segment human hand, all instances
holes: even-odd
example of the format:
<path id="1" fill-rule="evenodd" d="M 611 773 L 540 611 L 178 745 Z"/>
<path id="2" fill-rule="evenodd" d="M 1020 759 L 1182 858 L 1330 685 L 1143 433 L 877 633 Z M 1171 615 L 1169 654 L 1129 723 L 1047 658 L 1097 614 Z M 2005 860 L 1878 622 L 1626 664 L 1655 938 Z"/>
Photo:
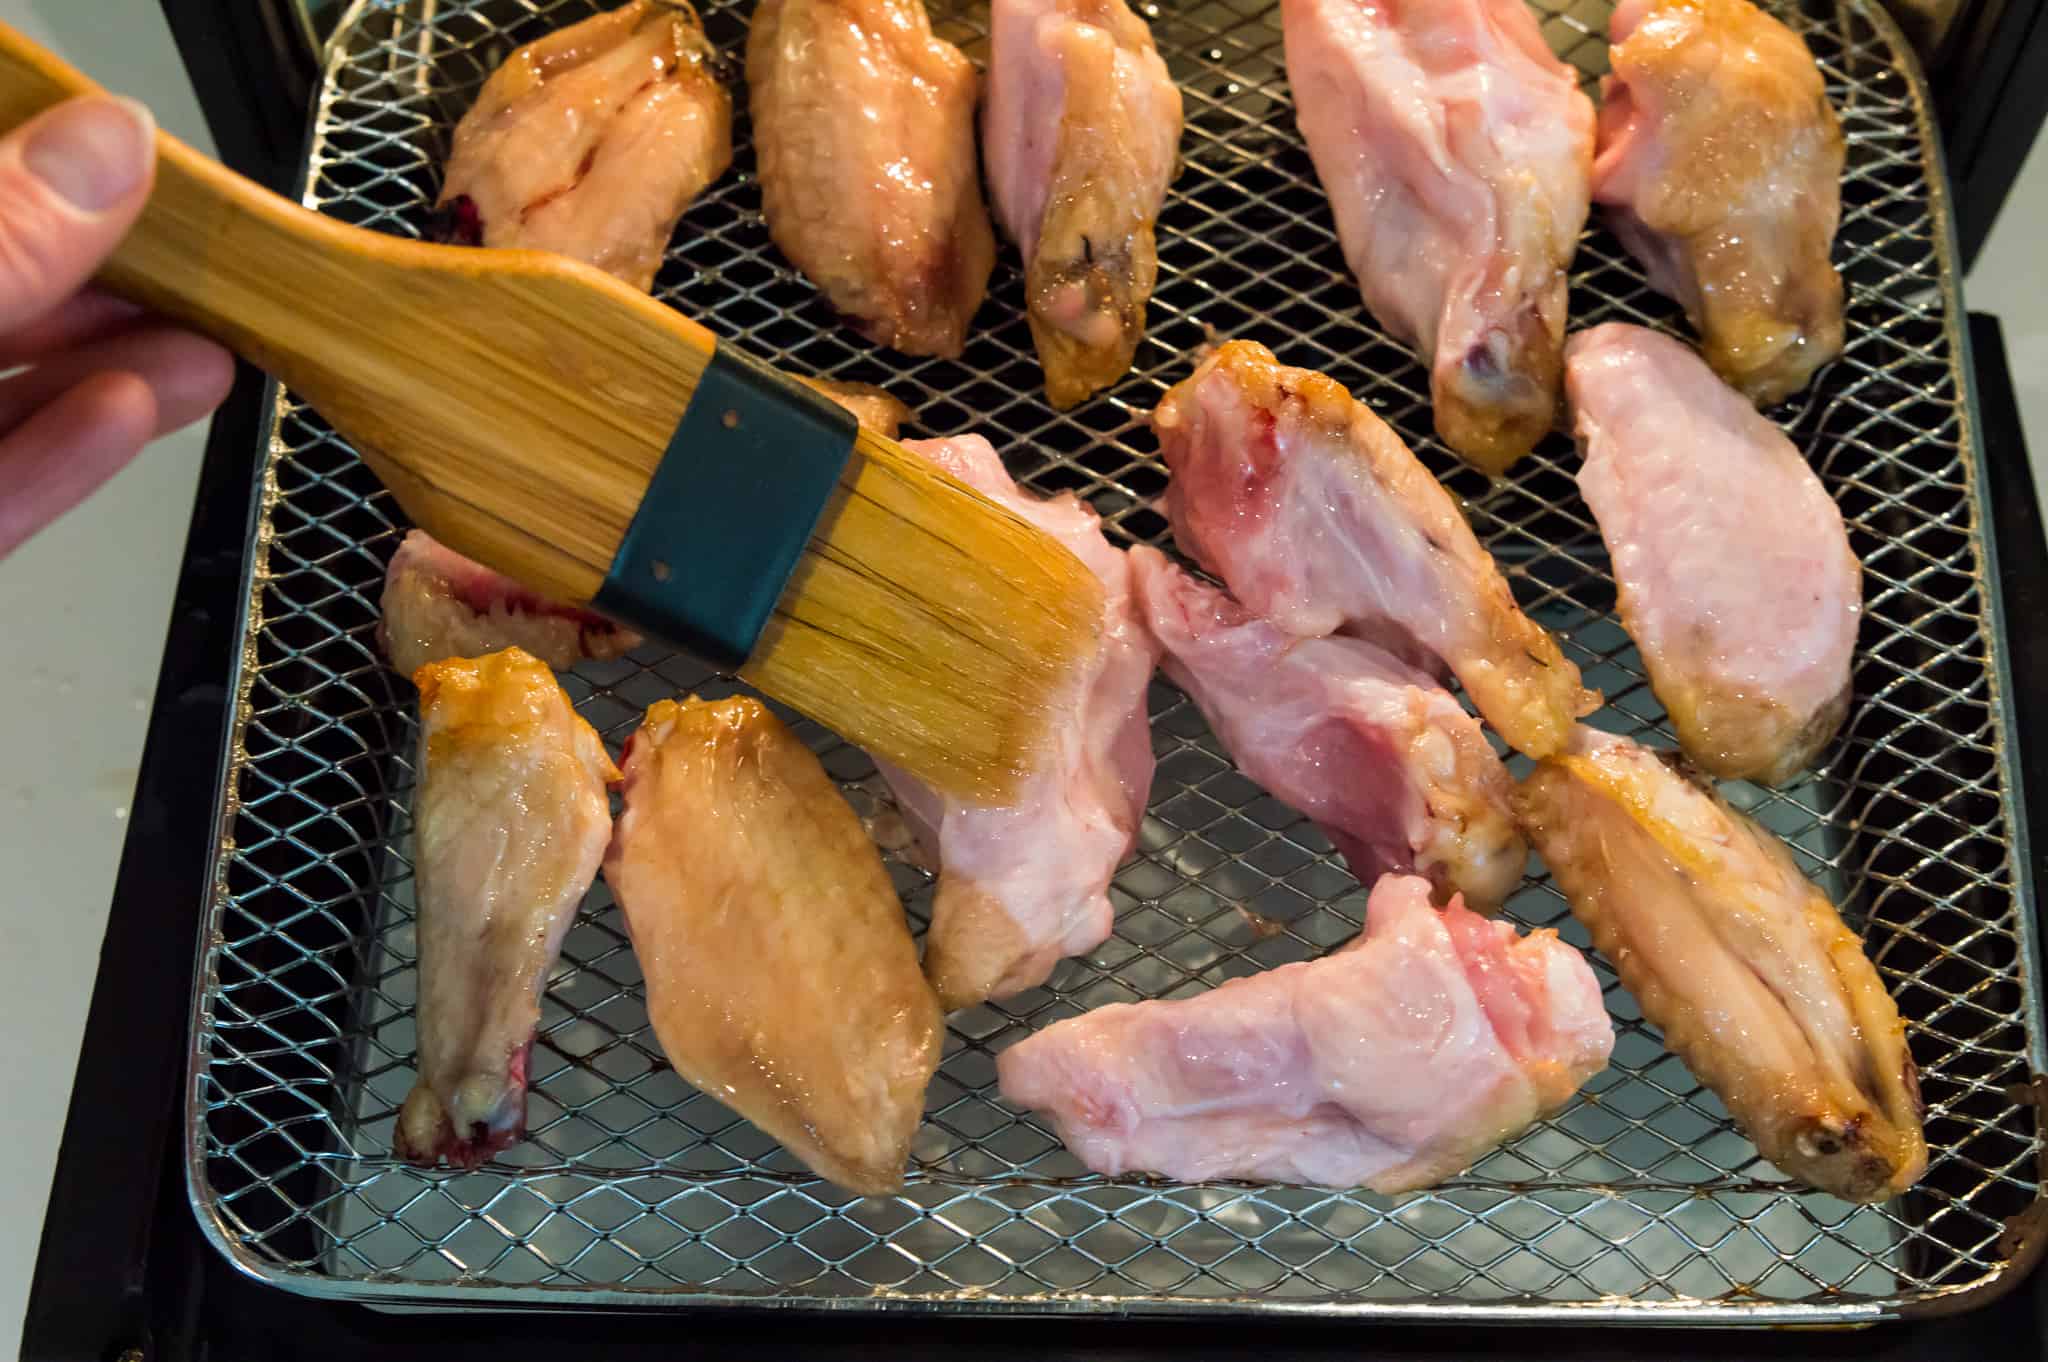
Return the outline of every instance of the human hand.
<path id="1" fill-rule="evenodd" d="M 223 348 L 85 285 L 135 221 L 154 182 L 154 122 L 140 103 L 86 96 L 50 110 L 0 139 L 0 375 L 0 471 L 0 558 L 83 499 L 157 437 L 207 415 L 224 400 L 233 378 L 232 359 Z"/>

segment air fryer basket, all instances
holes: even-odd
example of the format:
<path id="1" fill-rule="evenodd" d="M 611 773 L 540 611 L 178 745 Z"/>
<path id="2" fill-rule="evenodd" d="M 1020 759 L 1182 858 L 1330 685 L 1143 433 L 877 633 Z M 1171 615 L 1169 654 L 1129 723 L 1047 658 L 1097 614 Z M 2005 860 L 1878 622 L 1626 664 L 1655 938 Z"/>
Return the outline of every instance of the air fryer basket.
<path id="1" fill-rule="evenodd" d="M 409 858 L 415 697 L 374 644 L 380 576 L 405 524 L 390 496 L 312 412 L 282 392 L 260 470 L 236 715 L 222 773 L 216 893 L 200 955 L 189 1129 L 190 1191 L 206 1231 L 244 1271 L 297 1291 L 386 1304 L 762 1304 L 958 1311 L 1290 1313 L 1478 1319 L 1848 1323 L 1967 1304 L 2017 1277 L 2040 1245 L 2027 1214 L 2041 1189 L 2033 1075 L 2042 1071 L 2031 904 L 2011 770 L 2006 651 L 1989 565 L 1946 202 L 1926 92 L 1898 30 L 1867 0 L 1783 8 L 1818 56 L 1850 146 L 1839 257 L 1851 294 L 1847 353 L 1778 416 L 1839 499 L 1867 576 L 1854 709 L 1842 739 L 1791 789 L 1727 786 L 1845 907 L 1907 1017 L 1927 1103 L 1932 1162 L 1923 1186 L 1892 1204 L 1860 1208 L 1791 1185 L 1758 1157 L 1595 958 L 1619 1032 L 1613 1064 L 1567 1108 L 1435 1191 L 1391 1199 L 1349 1190 L 1097 1178 L 994 1091 L 993 1055 L 1029 1031 L 1104 1002 L 1189 995 L 1246 972 L 1319 955 L 1357 931 L 1363 894 L 1314 829 L 1236 772 L 1192 706 L 1162 680 L 1150 694 L 1158 774 L 1137 852 L 1115 880 L 1116 935 L 1024 997 L 956 1014 L 902 1195 L 863 1201 L 823 1184 L 662 1060 L 618 913 L 600 883 L 583 906 L 545 1000 L 525 1142 L 474 1173 L 416 1171 L 391 1157 L 394 1110 L 412 1084 L 416 974 Z M 1363 313 L 1291 115 L 1271 0 L 1163 0 L 1140 6 L 1187 97 L 1186 164 L 1159 224 L 1161 281 L 1134 371 L 1111 391 L 1063 415 L 1043 403 L 1015 259 L 1005 256 L 962 360 L 905 360 L 856 339 L 773 249 L 762 221 L 743 95 L 736 100 L 736 165 L 685 217 L 656 286 L 663 299 L 793 372 L 885 384 L 917 411 L 911 434 L 986 433 L 1024 483 L 1087 498 L 1117 542 L 1170 544 L 1147 410 L 1210 336 L 1244 336 L 1338 378 L 1391 422 L 1460 498 L 1527 610 L 1553 630 L 1610 703 L 1593 721 L 1669 745 L 1669 730 L 1618 623 L 1602 545 L 1571 482 L 1576 459 L 1561 435 L 1495 485 L 1457 463 L 1432 438 L 1425 371 Z M 454 122 L 510 47 L 593 11 L 591 0 L 362 0 L 333 46 L 308 157 L 305 202 L 339 217 L 402 235 L 422 230 Z M 565 679 L 581 710 L 617 747 L 651 700 L 737 685 L 653 645 Z M 1597 224 L 1583 241 L 1573 279 L 1574 326 L 1620 318 L 1684 332 L 1682 318 Z M 1606 0 L 1537 1 L 1551 43 L 1592 81 L 1605 69 Z M 864 808 L 884 798 L 865 755 L 807 722 L 798 728 Z M 1508 907 L 1516 921 L 1586 942 L 1545 875 L 1532 875 Z M 933 0 L 940 32 L 984 58 L 985 5 Z M 703 15 L 737 82 L 746 7 L 713 0 Z M 921 930 L 928 877 L 891 867 Z"/>

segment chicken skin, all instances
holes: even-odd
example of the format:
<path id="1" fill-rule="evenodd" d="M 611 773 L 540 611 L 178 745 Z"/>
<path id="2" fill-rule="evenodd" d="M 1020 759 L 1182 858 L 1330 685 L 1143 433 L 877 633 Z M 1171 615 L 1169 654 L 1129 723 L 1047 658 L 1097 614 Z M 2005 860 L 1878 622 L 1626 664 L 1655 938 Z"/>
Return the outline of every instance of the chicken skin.
<path id="1" fill-rule="evenodd" d="M 1496 909 L 1521 881 L 1527 851 L 1507 802 L 1511 781 L 1477 722 L 1432 678 L 1367 641 L 1343 637 L 1295 639 L 1170 563 L 1160 551 L 1142 545 L 1130 551 L 1131 569 L 1147 627 L 1163 649 L 1166 676 L 1193 699 L 1244 774 L 1317 823 L 1362 884 L 1388 873 L 1421 873 L 1442 893 L 1459 892 L 1474 905 Z"/>
<path id="2" fill-rule="evenodd" d="M 960 50 L 934 36 L 922 0 L 762 0 L 753 13 L 747 48 L 747 74 L 765 217 L 776 246 L 818 287 L 849 324 L 875 342 L 910 355 L 958 356 L 994 264 L 994 240 L 978 181 L 974 121 L 979 78 Z"/>
<path id="3" fill-rule="evenodd" d="M 939 1059 L 942 1021 L 892 883 L 858 818 L 811 751 L 758 701 L 736 697 L 718 701 L 660 701 L 651 707 L 624 754 L 624 807 L 603 864 L 645 976 L 649 1018 L 679 1076 L 741 1113 L 826 1180 L 868 1196 L 900 1188 L 925 1089 Z"/>
<path id="4" fill-rule="evenodd" d="M 1119 0 L 992 0 L 987 98 L 982 111 L 982 144 L 995 213 L 1026 261 L 1028 317 L 1052 406 L 1067 408 L 1117 381 L 1129 367 L 1144 331 L 1146 307 L 1158 272 L 1153 229 L 1177 165 L 1182 123 L 1182 99 L 1154 45 L 1149 28 Z"/>
<path id="5" fill-rule="evenodd" d="M 378 641 L 397 670 L 409 676 L 428 663 L 463 657 L 477 657 L 516 645 L 556 670 L 568 670 L 584 660 L 617 658 L 640 644 L 642 637 L 612 620 L 586 608 L 551 600 L 439 543 L 421 530 L 408 531 L 388 566 L 381 601 Z"/>
<path id="6" fill-rule="evenodd" d="M 1053 1025 L 1002 1052 L 996 1066 L 1005 1099 L 1048 1114 L 1065 1144 L 1091 1169 L 1111 1176 L 1140 1170 L 1191 1183 L 1227 1178 L 1367 1188 L 1385 1195 L 1427 1187 L 1456 1174 L 1570 1099 L 1607 1061 L 1615 1040 L 1594 972 L 1580 954 L 1547 929 L 1519 936 L 1509 923 L 1481 919 L 1455 898 L 1439 912 L 1424 879 L 1389 875 L 1373 886 L 1363 934 L 1323 960 L 1286 964 L 1186 999 L 1109 1005 Z"/>
<path id="7" fill-rule="evenodd" d="M 417 671 L 421 716 L 418 787 L 415 803 L 419 1077 L 398 1116 L 395 1152 L 415 1162 L 473 1167 L 524 1133 L 529 1058 L 547 978 L 612 832 L 607 786 L 620 778 L 595 731 L 579 717 L 546 665 L 516 647 L 486 657 L 436 662 Z"/>
<path id="8" fill-rule="evenodd" d="M 1152 418 L 1171 477 L 1166 502 L 1178 545 L 1223 580 L 1243 606 L 1297 637 L 1320 637 L 1343 629 L 1409 656 L 1417 649 L 1450 667 L 1485 720 L 1519 751 L 1541 757 L 1562 748 L 1576 718 L 1598 703 L 1550 634 L 1523 614 L 1491 556 L 1480 546 L 1452 499 L 1385 423 L 1332 379 L 1312 371 L 1281 366 L 1263 346 L 1235 340 L 1221 346 L 1186 380 L 1164 395 Z"/>
<path id="9" fill-rule="evenodd" d="M 1652 752 L 1624 739 L 1582 728 L 1567 752 L 1544 763 L 1517 788 L 1516 805 L 1527 831 L 1578 916 L 1669 1046 L 1724 1103 L 1763 1156 L 1791 1175 L 1846 1200 L 1871 1203 L 1900 1195 L 1921 1176 L 1927 1160 L 1916 1071 L 1897 1009 L 1855 935 L 1776 839 Z"/>
<path id="10" fill-rule="evenodd" d="M 1850 706 L 1852 658 L 1861 611 L 1861 571 L 1836 505 L 1793 443 L 1682 343 L 1639 327 L 1609 323 L 1574 336 L 1567 350 L 1567 383 L 1584 460 L 1577 482 L 1606 542 L 1618 588 L 1618 610 L 1689 758 L 1714 776 L 1781 784 L 1796 776 L 1835 734 Z"/>
<path id="11" fill-rule="evenodd" d="M 455 131 L 433 234 L 461 244 L 537 249 L 564 254 L 596 266 L 641 289 L 650 288 L 675 225 L 692 200 L 725 171 L 732 159 L 730 97 L 712 73 L 714 54 L 693 9 L 681 0 L 634 0 L 518 48 L 493 74 Z"/>
<path id="12" fill-rule="evenodd" d="M 1159 653 L 1138 614 L 1127 555 L 1104 540 L 1096 513 L 1069 493 L 1045 501 L 1017 488 L 987 440 L 973 435 L 905 444 L 911 450 L 1056 538 L 1092 569 L 1105 588 L 1102 640 L 1068 691 L 1068 721 L 1057 725 L 1048 756 L 1010 803 L 985 806 L 943 796 L 885 762 L 880 766 L 926 859 L 939 867 L 923 967 L 948 1011 L 1043 984 L 1060 959 L 1089 952 L 1108 938 L 1114 921 L 1108 885 L 1132 845 L 1147 802 L 1154 764 L 1144 697 Z"/>
<path id="13" fill-rule="evenodd" d="M 1592 193 L 1616 233 L 1647 269 L 1653 287 L 1684 305 L 1714 370 L 1752 401 L 1768 405 L 1799 391 L 1844 346 L 1843 284 L 1828 257 L 1839 220 L 1845 143 L 1813 56 L 1796 34 L 1746 0 L 1621 0 L 1610 21 L 1612 75 L 1605 79 Z"/>
<path id="14" fill-rule="evenodd" d="M 1552 54 L 1524 0 L 1282 0 L 1285 59 L 1303 136 L 1331 204 L 1346 259 L 1376 320 L 1428 363 L 1437 432 L 1452 449 L 1486 472 L 1503 473 L 1552 428 L 1558 401 L 1569 267 L 1588 211 L 1595 115 L 1572 70 Z"/>

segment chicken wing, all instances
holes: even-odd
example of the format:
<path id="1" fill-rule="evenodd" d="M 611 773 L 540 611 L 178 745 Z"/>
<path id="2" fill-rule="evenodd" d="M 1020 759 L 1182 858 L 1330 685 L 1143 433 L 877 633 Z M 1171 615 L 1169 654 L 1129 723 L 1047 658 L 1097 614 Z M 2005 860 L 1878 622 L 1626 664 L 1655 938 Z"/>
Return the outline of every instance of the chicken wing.
<path id="1" fill-rule="evenodd" d="M 1476 906 L 1498 907 L 1520 882 L 1527 851 L 1508 806 L 1508 773 L 1474 721 L 1436 681 L 1369 642 L 1341 637 L 1297 640 L 1176 567 L 1156 550 L 1141 546 L 1130 551 L 1131 570 L 1144 620 L 1163 649 L 1165 674 L 1195 701 L 1243 773 L 1320 826 L 1362 884 L 1388 873 L 1420 873 L 1440 891 L 1457 891 Z"/>
<path id="2" fill-rule="evenodd" d="M 1926 1164 L 1917 1077 L 1898 1012 L 1855 935 L 1777 840 L 1653 753 L 1627 740 L 1582 728 L 1567 752 L 1543 763 L 1516 791 L 1517 812 L 1576 914 L 1674 1052 L 1718 1095 L 1766 1159 L 1815 1187 L 1852 1201 L 1874 1202 L 1898 1195 L 1919 1178 Z"/>
<path id="3" fill-rule="evenodd" d="M 1781 784 L 1796 775 L 1833 736 L 1847 712 L 1851 691 L 1850 666 L 1861 612 L 1860 571 L 1838 508 L 1792 442 L 1682 343 L 1639 327 L 1611 323 L 1574 336 L 1567 350 L 1567 383 L 1585 461 L 1577 480 L 1610 551 L 1623 623 L 1641 651 L 1654 691 L 1667 710 L 1687 755 L 1715 776 Z"/>
<path id="4" fill-rule="evenodd" d="M 393 1146 L 401 1158 L 473 1167 L 524 1134 L 529 1058 L 547 977 L 612 832 L 607 786 L 620 778 L 595 731 L 580 718 L 546 666 L 516 647 L 486 657 L 435 662 L 416 673 L 421 709 L 418 786 L 415 804 L 418 1080 L 399 1113 Z"/>
<path id="5" fill-rule="evenodd" d="M 1331 203 L 1345 255 L 1374 317 L 1428 361 L 1437 432 L 1450 447 L 1490 474 L 1503 472 L 1550 430 L 1556 413 L 1567 302 L 1567 271 L 1587 214 L 1594 131 L 1593 111 L 1570 68 L 1553 56 L 1524 0 L 1437 0 L 1433 3 L 1381 3 L 1376 0 L 1282 0 L 1285 59 L 1303 136 Z"/>
<path id="6" fill-rule="evenodd" d="M 994 238 L 981 195 L 973 132 L 978 75 L 960 50 L 933 35 L 922 0 L 761 0 L 752 18 L 747 50 L 747 74 L 765 217 L 775 243 L 855 328 L 876 342 L 907 354 L 957 356 L 985 291 L 994 260 Z"/>
<path id="7" fill-rule="evenodd" d="M 1187 1182 L 1234 1178 L 1367 1188 L 1389 1194 L 1430 1186 L 1469 1167 L 1483 1154 L 1560 1107 L 1607 1062 L 1614 1039 L 1597 980 L 1585 959 L 1548 929 L 1519 937 L 1511 925 L 1473 915 L 1456 897 L 1441 913 L 1431 906 L 1429 883 L 1418 877 L 1387 876 L 1373 886 L 1363 934 L 1323 960 L 1282 965 L 1191 998 L 1105 1006 L 1049 1027 L 999 1054 L 996 1068 L 1005 1099 L 1049 1114 L 1063 1141 L 1090 1168 L 1110 1176 L 1140 1170 Z"/>
<path id="8" fill-rule="evenodd" d="M 901 426 L 911 419 L 912 414 L 907 405 L 879 386 L 825 379 L 803 378 L 802 382 L 834 401 L 856 416 L 858 423 L 892 439 L 898 436 Z"/>
<path id="9" fill-rule="evenodd" d="M 1483 718 L 1519 751 L 1541 757 L 1564 746 L 1576 717 L 1598 704 L 1550 634 L 1521 613 L 1500 573 L 1442 487 L 1377 416 L 1326 375 L 1279 365 L 1263 346 L 1237 340 L 1223 345 L 1160 401 L 1152 421 L 1172 475 L 1166 501 L 1178 544 L 1221 578 L 1248 609 L 1298 637 L 1318 637 L 1343 629 L 1402 651 L 1413 644 L 1454 671 Z"/>
<path id="10" fill-rule="evenodd" d="M 694 11 L 682 0 L 636 0 L 520 47 L 495 71 L 455 131 L 433 234 L 464 244 L 556 251 L 594 265 L 641 289 L 650 288 L 675 225 L 691 201 L 726 170 L 732 158 L 730 97 L 712 74 L 714 54 Z"/>
<path id="11" fill-rule="evenodd" d="M 1108 937 L 1114 916 L 1107 887 L 1133 842 L 1147 802 L 1154 765 L 1144 697 L 1159 653 L 1137 613 L 1127 556 L 1103 539 L 1096 513 L 1070 494 L 1043 501 L 1017 488 L 987 440 L 973 435 L 905 443 L 913 451 L 1055 537 L 1093 570 L 1106 588 L 1102 637 L 1095 654 L 1070 682 L 1070 720 L 1056 728 L 1047 760 L 1008 805 L 977 805 L 940 795 L 897 768 L 879 764 L 915 837 L 939 870 L 923 968 L 948 1011 L 1043 984 L 1058 960 L 1090 951 Z"/>
<path id="12" fill-rule="evenodd" d="M 582 660 L 617 658 L 641 643 L 641 636 L 589 609 L 547 599 L 511 579 L 449 549 L 422 531 L 412 530 L 405 536 L 387 568 L 378 631 L 378 641 L 396 669 L 409 676 L 426 664 L 452 658 L 475 657 L 516 645 L 556 670 L 568 670 Z"/>
<path id="13" fill-rule="evenodd" d="M 604 863 L 606 878 L 625 913 L 656 1034 L 679 1075 L 743 1115 L 826 1179 L 855 1192 L 880 1196 L 901 1186 L 907 1154 L 940 1052 L 942 1021 L 890 879 L 854 812 L 810 750 L 758 701 L 739 697 L 718 701 L 662 701 L 652 706 L 625 750 L 624 808 Z"/>
<path id="14" fill-rule="evenodd" d="M 1153 230 L 1177 163 L 1182 124 L 1182 99 L 1154 45 L 1149 28 L 1119 0 L 992 0 L 987 98 L 982 111 L 982 146 L 996 215 L 1026 260 L 1028 317 L 1052 406 L 1066 409 L 1114 382 L 1128 369 L 1144 331 L 1146 307 L 1158 272 Z"/>
<path id="15" fill-rule="evenodd" d="M 1779 401 L 1801 389 L 1843 346 L 1843 286 L 1828 257 L 1839 219 L 1845 144 L 1813 57 L 1796 34 L 1746 0 L 1621 0 L 1610 21 L 1612 74 L 1604 82 L 1593 190 L 1615 232 L 1647 269 L 1653 287 L 1684 304 L 1716 372 L 1759 405 Z"/>

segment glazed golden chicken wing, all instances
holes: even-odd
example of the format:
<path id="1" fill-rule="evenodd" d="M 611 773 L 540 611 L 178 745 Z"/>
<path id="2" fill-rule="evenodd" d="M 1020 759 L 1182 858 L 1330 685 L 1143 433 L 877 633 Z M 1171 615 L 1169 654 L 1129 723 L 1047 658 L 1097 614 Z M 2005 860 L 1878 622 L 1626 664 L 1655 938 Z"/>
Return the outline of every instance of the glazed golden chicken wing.
<path id="1" fill-rule="evenodd" d="M 1714 1091 L 1764 1156 L 1794 1177 L 1849 1201 L 1876 1202 L 1898 1195 L 1920 1178 L 1927 1160 L 1917 1076 L 1898 1011 L 1858 940 L 1820 890 L 1801 875 L 1784 845 L 1656 754 L 1627 740 L 1581 727 L 1569 751 L 1542 764 L 1516 791 L 1517 814 L 1572 907 L 1672 1050 Z"/>
<path id="2" fill-rule="evenodd" d="M 1746 0 L 1623 0 L 1610 21 L 1612 75 L 1605 81 L 1592 190 L 1616 233 L 1646 267 L 1653 287 L 1681 302 L 1701 335 L 1707 359 L 1721 377 L 1759 405 L 1780 401 L 1802 388 L 1843 346 L 1843 285 L 1828 257 L 1839 220 L 1845 144 L 1812 55 L 1796 34 Z"/>
<path id="3" fill-rule="evenodd" d="M 626 748 L 623 810 L 604 864 L 645 976 L 649 1014 L 664 1051 L 681 1076 L 739 1112 L 825 1178 L 858 1193 L 878 1195 L 897 1189 L 940 1050 L 941 1018 L 892 883 L 858 818 L 811 751 L 760 702 L 744 697 L 708 702 L 693 698 L 654 704 Z"/>
<path id="4" fill-rule="evenodd" d="M 634 0 L 628 4 L 557 31 L 514 51 L 486 82 L 475 104 L 457 126 L 433 234 L 461 244 L 548 250 L 582 260 L 642 289 L 650 288 L 676 223 L 693 199 L 732 162 L 731 99 L 712 73 L 713 51 L 693 10 L 679 0 Z"/>

